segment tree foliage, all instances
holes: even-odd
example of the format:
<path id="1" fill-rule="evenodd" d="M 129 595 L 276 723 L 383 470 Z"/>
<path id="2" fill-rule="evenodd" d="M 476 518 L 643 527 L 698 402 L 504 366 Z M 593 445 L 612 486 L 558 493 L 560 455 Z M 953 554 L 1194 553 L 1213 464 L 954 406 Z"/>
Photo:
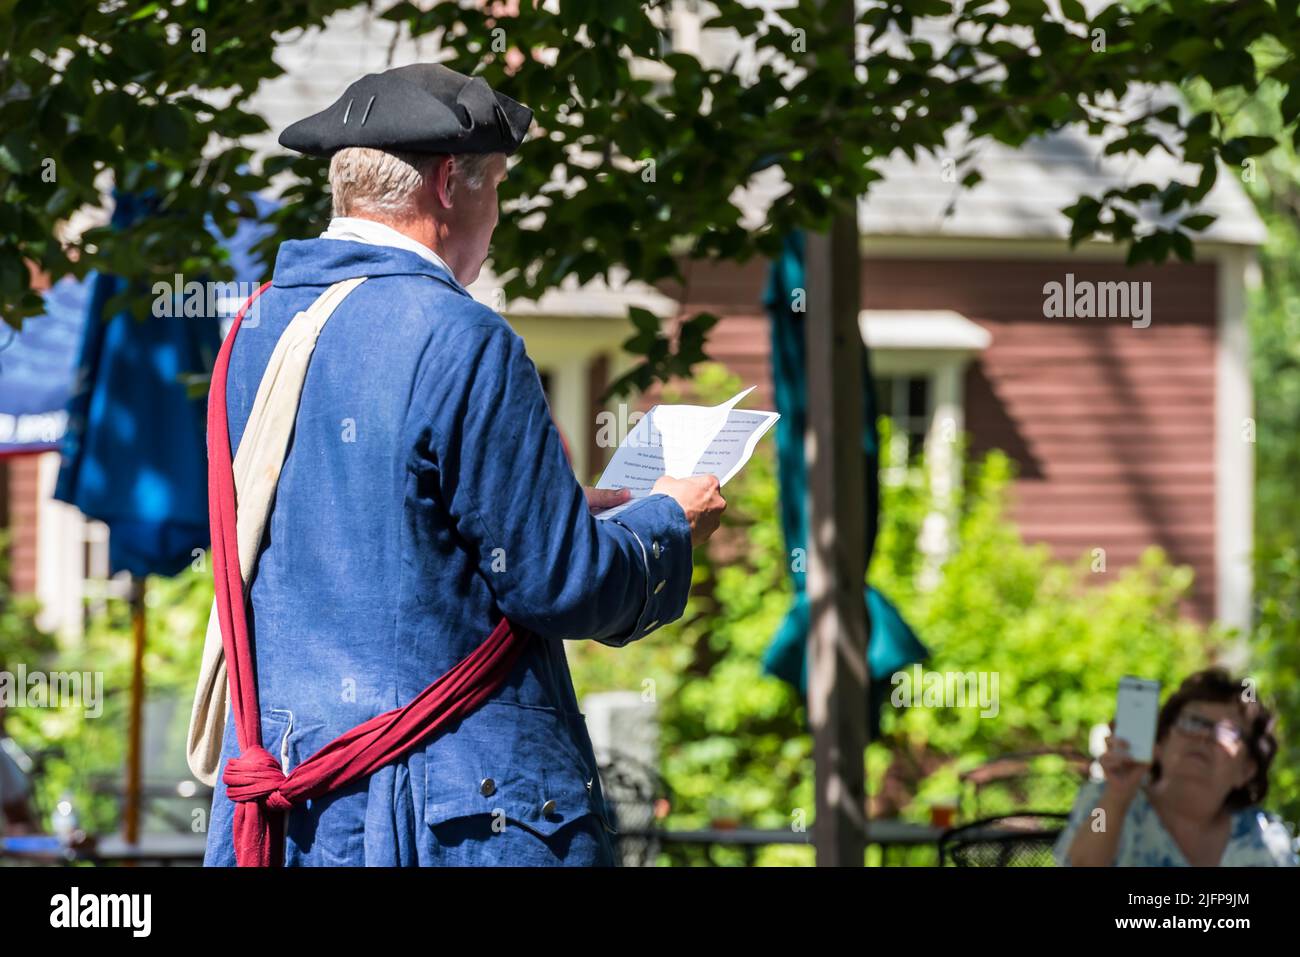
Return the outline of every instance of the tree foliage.
<path id="1" fill-rule="evenodd" d="M 563 0 L 506 7 L 469 0 L 432 4 L 403 1 L 381 7 L 380 15 L 416 35 L 435 35 L 451 67 L 476 74 L 535 109 L 538 124 L 504 190 L 508 208 L 492 252 L 508 298 L 534 297 L 569 276 L 584 280 L 616 270 L 634 281 L 688 283 L 691 260 L 738 260 L 772 252 L 790 227 L 821 228 L 880 179 L 879 162 L 892 153 L 949 155 L 960 132 L 957 163 L 967 186 L 980 177 L 972 161 L 981 139 L 1013 144 L 1076 123 L 1109 138 L 1112 153 L 1168 151 L 1193 165 L 1187 181 L 1130 184 L 1071 204 L 1072 242 L 1105 236 L 1128 245 L 1132 262 L 1193 255 L 1192 235 L 1212 220 L 1194 209 L 1220 173 L 1275 146 L 1273 134 L 1234 135 L 1217 109 L 1184 110 L 1176 103 L 1134 109 L 1135 93 L 1197 79 L 1216 92 L 1277 90 L 1285 135 L 1296 136 L 1299 23 L 1294 0 L 1171 0 L 1087 8 L 1077 0 L 875 0 L 859 8 L 860 49 L 847 46 L 843 1 L 799 0 L 768 16 L 761 8 L 721 2 L 704 29 L 729 32 L 759 57 L 720 63 L 666 46 L 663 31 L 668 4 L 651 0 Z M 283 192 L 269 246 L 318 231 L 328 211 L 323 161 L 276 155 L 259 164 L 243 140 L 267 127 L 248 107 L 251 94 L 281 71 L 272 56 L 278 42 L 356 3 L 345 0 L 294 0 L 258 8 L 253 30 L 247 4 L 220 0 L 49 4 L 36 0 L 0 0 L 0 197 L 0 295 L 10 324 L 40 312 L 23 259 L 55 275 L 101 267 L 142 281 L 182 273 L 223 273 L 223 254 L 202 224 L 206 214 L 228 236 L 253 191 Z M 98 204 L 106 183 L 157 193 L 163 213 L 119 234 L 90 229 L 70 250 L 57 240 L 58 226 L 79 209 Z M 711 316 L 683 317 L 683 335 L 638 331 L 629 344 L 649 360 L 620 389 L 669 376 L 703 357 Z M 771 166 L 780 169 L 786 186 L 761 225 L 745 224 L 736 191 Z"/>
<path id="2" fill-rule="evenodd" d="M 1278 703 L 1283 725 L 1273 772 L 1279 807 L 1291 820 L 1300 820 L 1300 735 L 1294 729 L 1300 729 L 1300 497 L 1296 493 L 1300 462 L 1300 301 L 1300 268 L 1294 252 L 1300 247 L 1300 158 L 1294 144 L 1285 144 L 1256 163 L 1246 185 L 1269 229 L 1269 238 L 1260 252 L 1262 280 L 1252 292 L 1249 311 L 1254 412 L 1248 438 L 1255 443 L 1255 625 L 1251 638 L 1253 664 L 1257 667 L 1263 691 Z M 1274 90 L 1271 96 L 1222 98 L 1221 109 L 1245 135 L 1279 127 L 1279 94 Z"/>

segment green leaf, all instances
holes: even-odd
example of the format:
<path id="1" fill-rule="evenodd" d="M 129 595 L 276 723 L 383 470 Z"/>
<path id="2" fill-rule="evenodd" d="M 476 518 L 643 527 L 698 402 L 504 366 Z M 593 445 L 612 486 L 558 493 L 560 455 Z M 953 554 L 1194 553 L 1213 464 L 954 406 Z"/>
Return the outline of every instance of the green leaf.
<path id="1" fill-rule="evenodd" d="M 1300 118 L 1300 83 L 1293 83 L 1288 89 L 1280 104 L 1280 111 L 1283 124 L 1288 125 Z"/>
<path id="2" fill-rule="evenodd" d="M 1061 7 L 1062 11 L 1068 19 L 1077 23 L 1086 24 L 1089 18 L 1083 5 L 1079 0 L 1061 0 Z"/>
<path id="3" fill-rule="evenodd" d="M 636 329 L 644 334 L 658 335 L 661 328 L 661 321 L 654 313 L 644 307 L 631 306 L 628 310 L 630 320 Z"/>
<path id="4" fill-rule="evenodd" d="M 21 174 L 24 170 L 24 166 L 20 160 L 15 156 L 12 148 L 6 143 L 0 143 L 0 166 L 9 172 L 15 174 Z"/>
<path id="5" fill-rule="evenodd" d="M 166 150 L 179 151 L 185 149 L 189 135 L 189 126 L 185 113 L 173 104 L 161 104 L 154 109 L 151 119 L 151 128 L 155 145 Z"/>
<path id="6" fill-rule="evenodd" d="M 1202 231 L 1206 229 L 1217 220 L 1218 216 L 1211 214 L 1197 214 L 1183 218 L 1180 223 L 1181 226 L 1189 230 L 1196 231 Z"/>

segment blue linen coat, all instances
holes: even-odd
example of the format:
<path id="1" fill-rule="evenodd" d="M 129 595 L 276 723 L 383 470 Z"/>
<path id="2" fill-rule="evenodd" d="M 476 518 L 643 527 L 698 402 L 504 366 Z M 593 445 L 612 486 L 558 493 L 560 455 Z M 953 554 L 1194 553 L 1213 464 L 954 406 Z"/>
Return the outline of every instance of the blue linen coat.
<path id="1" fill-rule="evenodd" d="M 288 812 L 286 865 L 614 865 L 609 817 L 584 716 L 579 710 L 562 642 L 581 638 L 620 648 L 682 615 L 693 571 L 689 527 L 680 505 L 663 494 L 639 500 L 615 519 L 595 520 L 568 462 L 538 376 L 520 338 L 500 315 L 475 301 L 448 272 L 410 251 L 330 238 L 282 243 L 272 282 L 246 317 L 232 351 L 227 401 L 232 448 L 237 450 L 264 369 L 282 330 L 332 283 L 361 275 L 370 277 L 339 306 L 319 337 L 307 374 L 295 427 L 250 589 L 250 631 L 255 650 L 264 745 L 288 771 L 341 733 L 377 714 L 401 706 L 481 643 L 503 614 L 538 635 L 493 697 L 432 740 L 363 780 Z M 233 866 L 233 807 L 218 773 L 204 865 Z M 238 749 L 232 713 L 227 719 L 220 770 Z"/>

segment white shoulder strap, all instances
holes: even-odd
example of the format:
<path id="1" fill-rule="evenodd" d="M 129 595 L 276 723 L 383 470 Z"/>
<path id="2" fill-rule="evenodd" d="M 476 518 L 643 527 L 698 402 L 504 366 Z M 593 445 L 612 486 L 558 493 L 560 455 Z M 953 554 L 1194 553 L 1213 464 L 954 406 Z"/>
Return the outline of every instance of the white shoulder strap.
<path id="1" fill-rule="evenodd" d="M 328 288 L 308 309 L 295 315 L 278 340 L 264 372 L 233 463 L 236 490 L 239 561 L 245 588 L 251 577 L 295 421 L 310 358 L 323 327 L 345 297 L 368 278 L 363 276 L 336 283 Z M 194 775 L 209 786 L 215 785 L 229 703 L 225 658 L 214 598 L 206 633 L 203 655 L 187 740 L 187 760 Z"/>

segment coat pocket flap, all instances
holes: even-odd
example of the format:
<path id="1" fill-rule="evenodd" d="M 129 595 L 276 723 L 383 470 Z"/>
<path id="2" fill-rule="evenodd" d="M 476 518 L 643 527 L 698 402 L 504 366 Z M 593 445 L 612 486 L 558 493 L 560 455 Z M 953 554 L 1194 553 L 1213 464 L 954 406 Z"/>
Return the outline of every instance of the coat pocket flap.
<path id="1" fill-rule="evenodd" d="M 525 826 L 545 836 L 586 815 L 595 813 L 604 821 L 596 780 L 596 768 L 590 767 L 570 738 L 570 722 L 584 718 L 554 709 L 495 700 L 487 702 L 425 746 L 424 820 L 428 826 L 470 814 L 493 814 Z"/>

